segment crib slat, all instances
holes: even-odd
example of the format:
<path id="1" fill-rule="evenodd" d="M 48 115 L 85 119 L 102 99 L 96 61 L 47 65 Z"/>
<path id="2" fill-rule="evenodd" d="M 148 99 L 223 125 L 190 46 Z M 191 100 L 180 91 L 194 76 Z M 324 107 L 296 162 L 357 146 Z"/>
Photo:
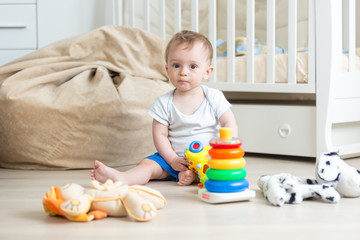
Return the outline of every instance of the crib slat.
<path id="1" fill-rule="evenodd" d="M 308 20 L 309 18 L 308 25 L 308 75 L 308 85 L 313 87 L 313 92 L 315 92 L 315 4 L 314 0 L 309 0 L 308 3 Z"/>
<path id="2" fill-rule="evenodd" d="M 209 16 L 213 16 L 211 17 L 209 17 L 209 39 L 213 47 L 213 54 L 212 65 L 214 68 L 213 72 L 209 80 L 211 81 L 209 82 L 216 82 L 216 76 L 217 72 L 216 63 L 217 65 L 216 58 L 216 39 L 217 33 L 216 28 L 217 16 L 216 12 L 217 12 L 216 6 L 217 2 L 216 0 L 210 0 L 209 3 Z"/>
<path id="3" fill-rule="evenodd" d="M 235 81 L 235 29 L 235 0 L 228 0 L 227 3 L 227 78 L 228 82 L 230 82 L 234 83 Z"/>
<path id="4" fill-rule="evenodd" d="M 166 37 L 166 25 L 165 5 L 165 0 L 158 0 L 159 12 L 159 36 L 163 39 L 167 38 Z"/>
<path id="5" fill-rule="evenodd" d="M 117 0 L 113 0 L 111 1 L 112 17 L 112 24 L 116 24 L 117 20 L 116 19 L 121 13 L 122 15 L 122 11 L 118 11 L 118 13 L 116 7 Z M 118 10 L 120 10 L 119 8 Z"/>
<path id="6" fill-rule="evenodd" d="M 297 0 L 289 0 L 288 3 L 288 84 L 296 84 L 296 58 L 297 36 Z"/>
<path id="7" fill-rule="evenodd" d="M 348 37 L 349 57 L 349 72 L 355 71 L 355 48 L 356 28 L 355 23 L 356 25 L 355 16 L 355 0 L 348 0 L 348 9 L 347 7 L 348 15 Z"/>
<path id="8" fill-rule="evenodd" d="M 174 3 L 175 4 L 174 9 L 175 12 L 174 17 L 175 17 L 174 22 L 174 31 L 177 32 L 181 31 L 181 0 L 175 0 Z"/>
<path id="9" fill-rule="evenodd" d="M 149 0 L 143 0 L 143 17 L 144 15 L 143 22 L 143 28 L 144 30 L 149 32 L 150 30 L 150 5 Z"/>
<path id="10" fill-rule="evenodd" d="M 112 24 L 115 24 L 120 26 L 123 25 L 123 1 L 121 0 L 112 0 L 112 19 Z"/>
<path id="11" fill-rule="evenodd" d="M 192 31 L 194 31 L 198 32 L 199 30 L 199 4 L 198 0 L 192 0 L 191 15 L 191 25 Z"/>
<path id="12" fill-rule="evenodd" d="M 255 38 L 254 34 L 255 12 L 255 1 L 253 0 L 247 0 L 247 23 L 246 27 L 247 31 L 246 36 L 247 34 L 247 66 L 246 64 L 247 71 L 246 69 L 247 73 L 246 79 L 247 77 L 247 83 L 254 83 L 254 46 Z"/>
<path id="13" fill-rule="evenodd" d="M 343 53 L 342 55 L 343 40 L 342 38 L 343 28 L 342 24 L 338 24 L 334 25 L 334 30 L 337 34 L 334 37 L 334 45 L 333 49 L 329 50 L 333 52 L 334 60 L 335 63 L 333 65 L 335 74 L 340 73 L 343 71 L 343 58 L 342 60 Z M 340 0 L 334 0 L 334 4 L 336 11 L 334 11 L 334 18 L 340 19 L 340 22 L 343 18 L 342 17 L 342 1 Z"/>
<path id="14" fill-rule="evenodd" d="M 122 24 L 123 26 L 123 0 L 118 0 L 118 13 L 119 13 L 118 15 L 117 24 L 121 26 Z"/>
<path id="15" fill-rule="evenodd" d="M 132 0 L 130 1 L 129 10 L 130 11 L 129 18 L 129 25 L 130 27 L 134 27 L 134 14 L 135 16 L 134 9 L 134 0 Z"/>
<path id="16" fill-rule="evenodd" d="M 267 3 L 267 83 L 272 84 L 276 83 L 275 82 L 275 70 L 274 72 L 275 66 L 275 15 L 275 0 L 268 0 Z"/>

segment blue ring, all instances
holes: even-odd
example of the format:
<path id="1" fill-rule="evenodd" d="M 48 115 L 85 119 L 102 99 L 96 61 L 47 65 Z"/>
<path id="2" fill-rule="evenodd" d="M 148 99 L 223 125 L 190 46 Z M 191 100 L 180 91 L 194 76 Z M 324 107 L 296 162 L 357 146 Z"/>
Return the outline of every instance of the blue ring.
<path id="1" fill-rule="evenodd" d="M 240 192 L 246 190 L 249 186 L 249 182 L 245 179 L 241 179 L 243 180 L 231 181 L 223 181 L 207 180 L 205 183 L 205 187 L 209 192 L 226 193 Z"/>
<path id="2" fill-rule="evenodd" d="M 204 147 L 203 148 L 203 144 L 199 141 L 194 141 L 192 142 L 191 142 L 189 146 L 189 150 L 194 153 L 198 153 L 202 151 Z M 196 144 L 200 146 L 198 148 L 194 148 L 195 143 Z"/>

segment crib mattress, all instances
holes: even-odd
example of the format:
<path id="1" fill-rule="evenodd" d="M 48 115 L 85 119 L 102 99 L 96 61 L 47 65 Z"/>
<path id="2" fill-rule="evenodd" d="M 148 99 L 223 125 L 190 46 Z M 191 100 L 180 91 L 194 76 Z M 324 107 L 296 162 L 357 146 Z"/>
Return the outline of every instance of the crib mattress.
<path id="1" fill-rule="evenodd" d="M 288 75 L 288 54 L 276 54 L 275 57 L 275 83 L 287 83 Z M 296 79 L 297 83 L 308 83 L 308 52 L 301 52 L 297 53 L 296 74 Z M 265 83 L 266 81 L 267 55 L 263 54 L 255 56 L 254 65 L 255 83 Z M 246 56 L 239 56 L 235 58 L 235 82 L 246 82 Z M 227 57 L 217 57 L 216 64 L 216 76 L 217 82 L 226 82 L 228 78 L 227 77 Z M 343 54 L 343 70 L 344 72 L 348 71 L 348 54 Z M 360 57 L 356 55 L 356 69 L 360 69 Z"/>

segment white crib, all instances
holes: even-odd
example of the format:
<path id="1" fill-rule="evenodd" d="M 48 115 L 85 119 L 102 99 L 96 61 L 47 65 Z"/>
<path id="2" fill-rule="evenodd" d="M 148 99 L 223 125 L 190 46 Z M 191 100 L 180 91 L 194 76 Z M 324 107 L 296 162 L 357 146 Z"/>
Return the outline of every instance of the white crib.
<path id="1" fill-rule="evenodd" d="M 114 20 L 115 24 L 137 27 L 154 33 L 167 40 L 175 32 L 185 29 L 204 32 L 215 47 L 220 34 L 224 34 L 227 45 L 227 57 L 216 57 L 217 50 L 214 46 L 214 56 L 213 63 L 215 71 L 210 81 L 205 84 L 223 91 L 232 103 L 239 127 L 239 134 L 246 152 L 314 157 L 326 151 L 337 151 L 344 157 L 357 156 L 360 152 L 360 81 L 359 58 L 356 54 L 356 11 L 355 0 L 238 0 L 217 1 L 179 0 L 166 1 L 162 0 L 114 0 Z M 266 29 L 265 39 L 267 54 L 255 55 L 254 43 L 258 36 L 257 23 L 259 12 L 265 5 Z M 280 40 L 275 38 L 279 31 L 276 20 L 278 16 L 276 10 L 284 1 L 287 5 L 287 34 L 284 38 L 284 30 Z M 247 27 L 241 31 L 246 38 L 246 55 L 240 57 L 236 56 L 235 44 L 239 33 L 238 25 Z M 307 37 L 302 39 L 308 49 L 306 53 L 298 53 L 299 39 L 304 33 Z M 279 41 L 285 43 L 287 53 L 278 55 L 274 52 Z M 278 62 L 285 66 L 284 81 L 279 79 Z M 303 15 L 305 5 L 307 24 L 299 23 L 299 14 Z M 246 14 L 235 11 L 241 3 Z M 225 30 L 218 25 L 227 18 Z M 299 68 L 300 64 L 306 71 L 301 74 Z M 348 49 L 348 54 L 343 55 L 343 49 Z M 305 61 L 300 62 L 300 56 L 305 57 Z M 260 80 L 260 74 L 264 79 Z"/>

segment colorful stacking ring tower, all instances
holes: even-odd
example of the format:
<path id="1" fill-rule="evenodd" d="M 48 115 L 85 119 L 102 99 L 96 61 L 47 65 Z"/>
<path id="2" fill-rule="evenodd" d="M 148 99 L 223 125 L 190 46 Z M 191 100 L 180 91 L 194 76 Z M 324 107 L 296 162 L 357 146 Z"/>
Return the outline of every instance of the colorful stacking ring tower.
<path id="1" fill-rule="evenodd" d="M 244 167 L 246 163 L 244 156 L 244 151 L 241 147 L 241 142 L 236 138 L 232 138 L 232 133 L 230 128 L 220 128 L 220 138 L 215 138 L 210 141 L 210 146 L 212 147 L 209 151 L 210 158 L 208 162 L 209 169 L 207 169 L 206 174 L 208 179 L 204 184 L 206 191 L 203 190 L 199 191 L 199 197 L 206 201 L 215 202 L 221 202 L 241 200 L 246 200 L 251 197 L 255 197 L 255 192 L 249 189 L 249 183 L 246 178 L 247 173 Z"/>

